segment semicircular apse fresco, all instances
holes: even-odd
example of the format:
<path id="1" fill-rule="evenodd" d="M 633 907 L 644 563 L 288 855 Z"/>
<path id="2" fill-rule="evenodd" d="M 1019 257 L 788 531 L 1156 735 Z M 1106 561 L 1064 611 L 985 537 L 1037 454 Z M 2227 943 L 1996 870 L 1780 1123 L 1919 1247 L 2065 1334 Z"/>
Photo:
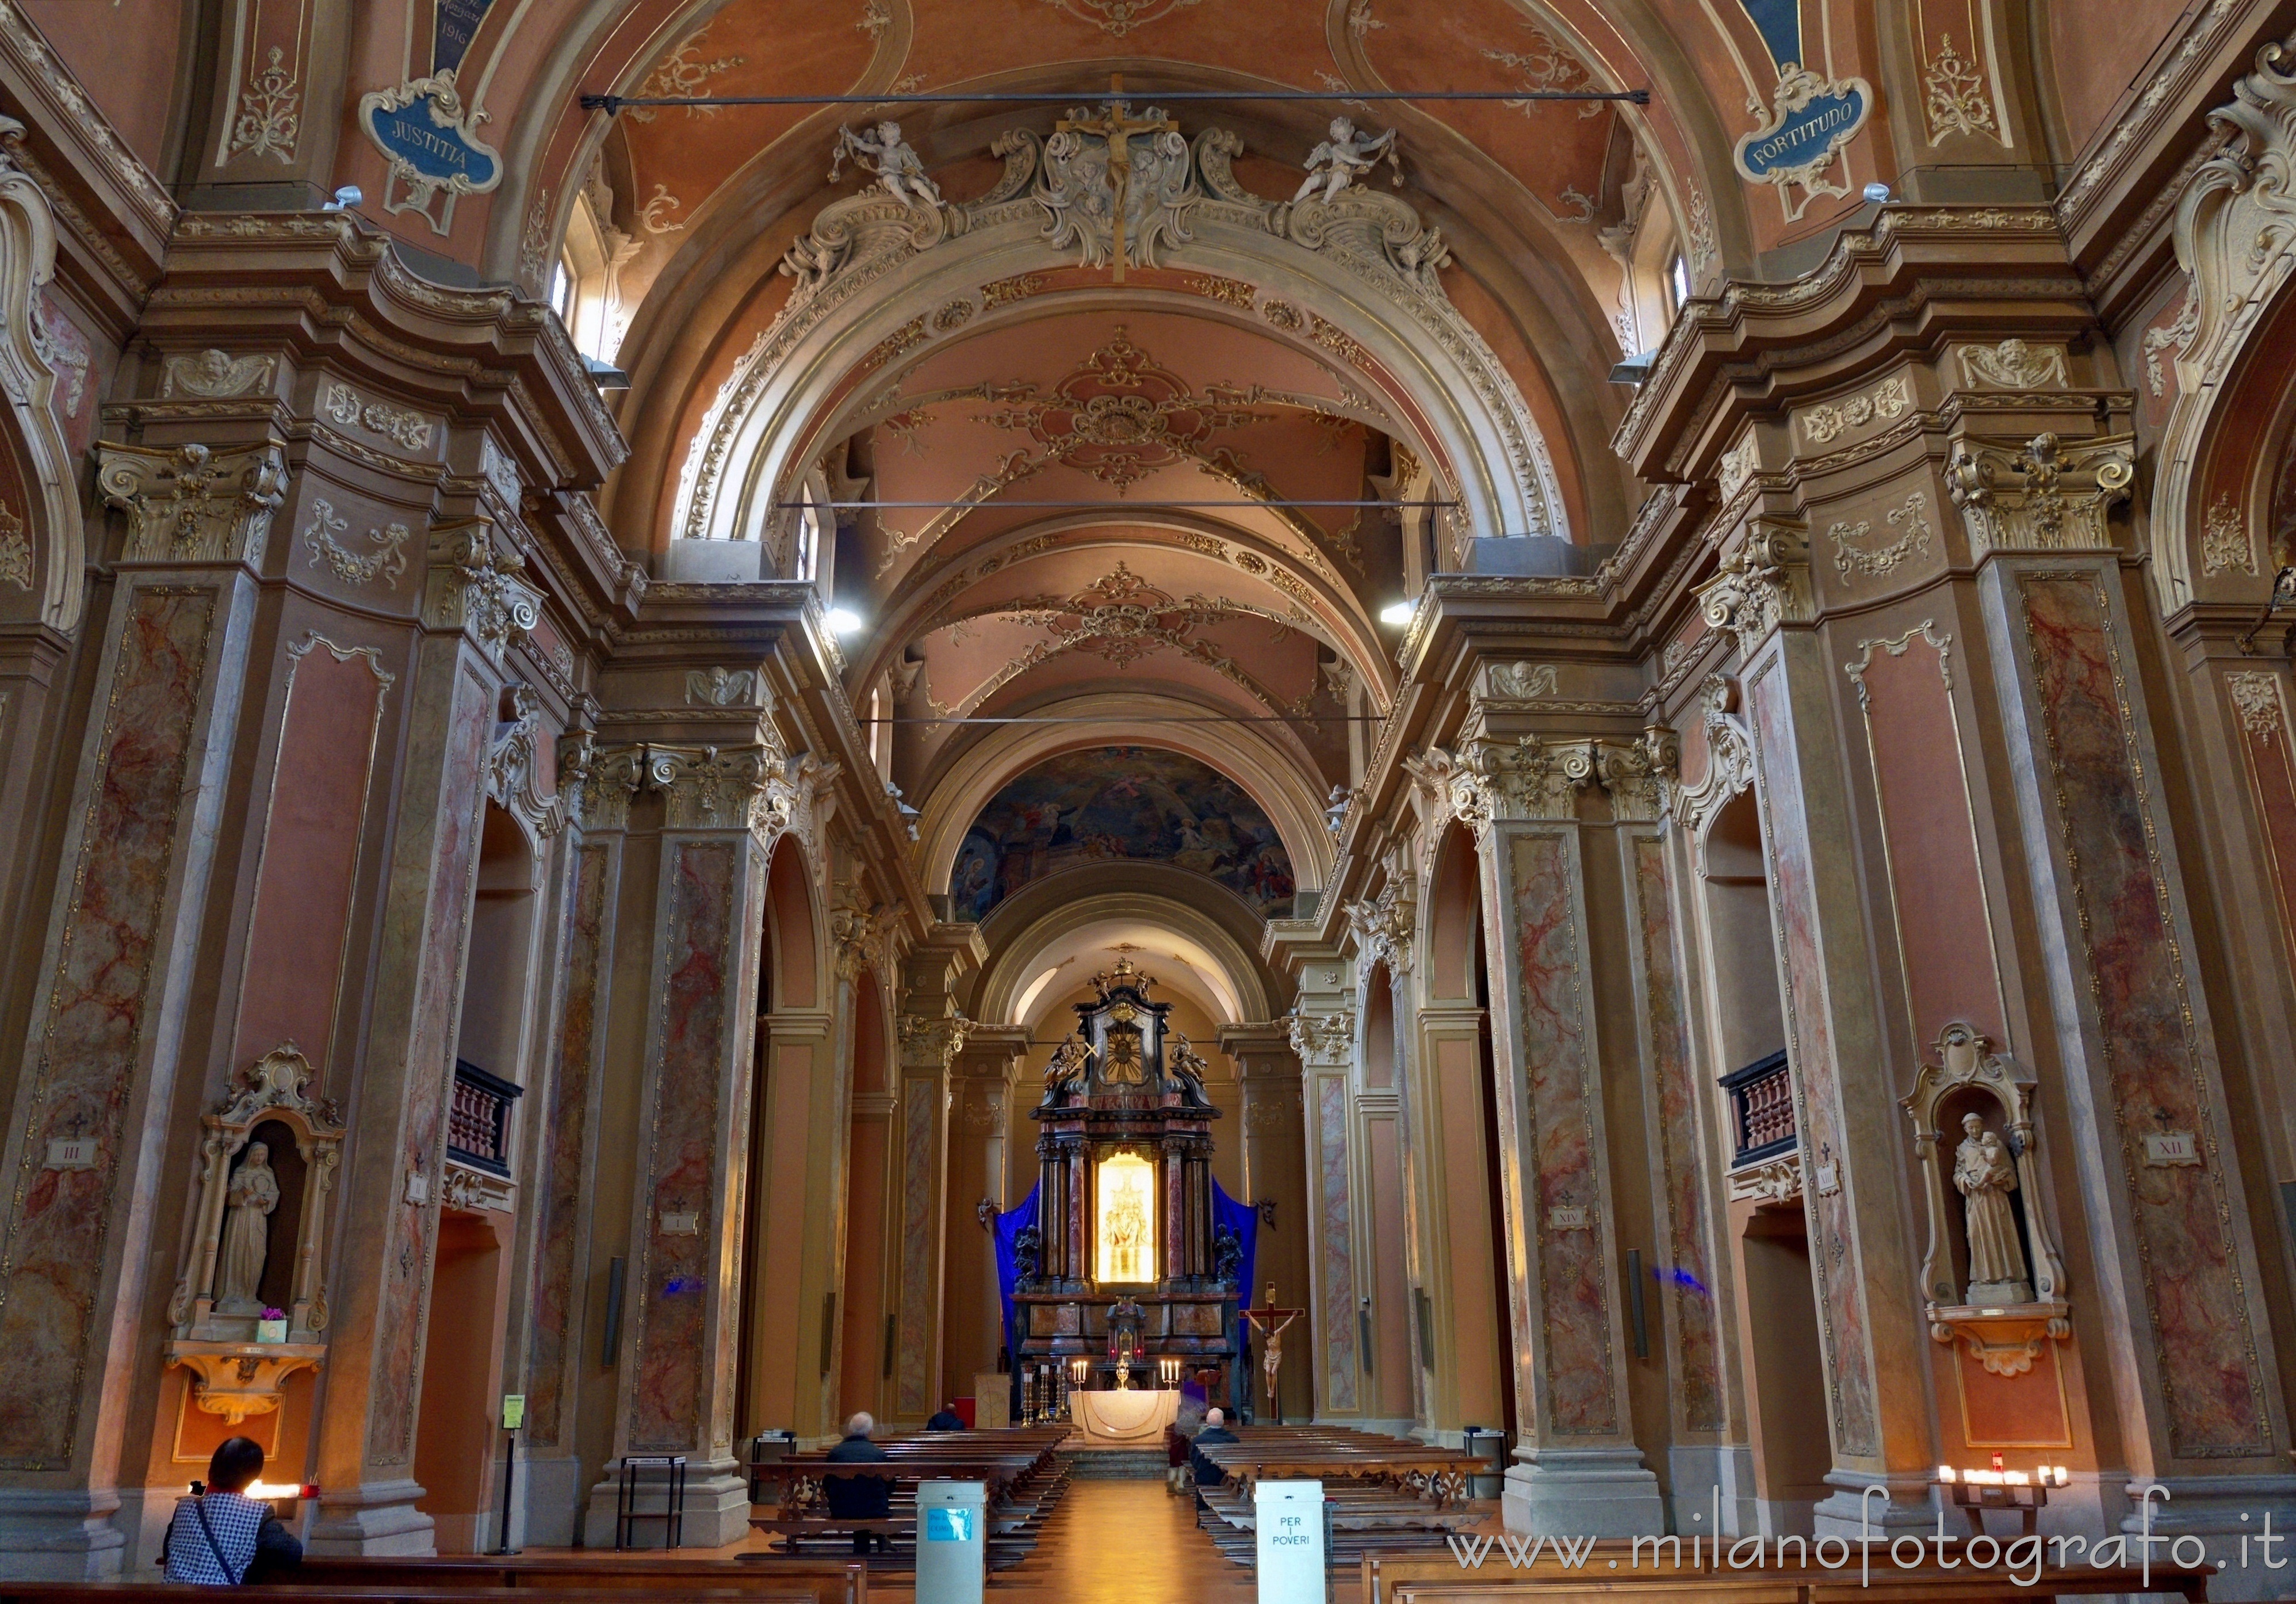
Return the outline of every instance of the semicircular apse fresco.
<path id="1" fill-rule="evenodd" d="M 1264 917 L 1286 917 L 1292 906 L 1295 882 L 1288 855 L 1266 812 L 1234 782 L 1198 760 L 1164 750 L 1131 745 L 1075 750 L 1049 758 L 1009 782 L 983 807 L 961 843 L 951 879 L 952 917 L 977 922 L 999 902 L 1035 879 L 1078 864 L 1129 860 L 1169 863 L 1211 878 L 1239 895 Z"/>

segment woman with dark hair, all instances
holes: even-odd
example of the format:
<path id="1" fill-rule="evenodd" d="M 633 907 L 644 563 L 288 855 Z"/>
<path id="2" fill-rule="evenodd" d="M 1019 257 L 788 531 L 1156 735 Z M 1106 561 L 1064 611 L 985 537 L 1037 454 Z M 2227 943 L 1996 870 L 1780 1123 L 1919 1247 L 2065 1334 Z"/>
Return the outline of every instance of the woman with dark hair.
<path id="1" fill-rule="evenodd" d="M 204 1492 L 195 1483 L 193 1495 L 179 1499 L 163 1550 L 168 1581 L 224 1587 L 262 1579 L 270 1572 L 299 1565 L 302 1556 L 301 1543 L 285 1530 L 270 1504 L 245 1495 L 247 1488 L 258 1482 L 266 1460 L 260 1445 L 243 1435 L 223 1442 L 211 1457 Z"/>

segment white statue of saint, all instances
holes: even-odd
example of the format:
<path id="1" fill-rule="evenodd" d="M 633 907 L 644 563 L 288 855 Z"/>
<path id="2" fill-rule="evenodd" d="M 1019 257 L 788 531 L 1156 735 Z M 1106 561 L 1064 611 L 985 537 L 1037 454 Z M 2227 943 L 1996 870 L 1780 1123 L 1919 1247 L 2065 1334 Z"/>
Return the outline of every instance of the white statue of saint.
<path id="1" fill-rule="evenodd" d="M 1295 205 L 1309 197 L 1320 185 L 1323 203 L 1329 204 L 1359 176 L 1371 170 L 1383 153 L 1393 162 L 1394 129 L 1374 136 L 1357 129 L 1350 119 L 1343 116 L 1333 119 L 1329 128 L 1330 139 L 1313 147 L 1305 163 L 1308 174 L 1292 198 Z"/>
<path id="2" fill-rule="evenodd" d="M 929 210 L 943 205 L 942 194 L 928 175 L 917 152 L 904 140 L 899 123 L 888 119 L 858 135 L 850 127 L 841 128 L 829 177 L 834 182 L 844 160 L 849 154 L 863 170 L 875 175 L 880 185 L 904 205 Z"/>
<path id="3" fill-rule="evenodd" d="M 242 1162 L 232 1176 L 226 1194 L 226 1213 L 217 1284 L 217 1312 L 228 1315 L 259 1315 L 264 1308 L 258 1291 L 267 1255 L 269 1220 L 281 1197 L 276 1177 L 268 1164 L 268 1144 L 257 1140 L 248 1145 Z"/>
<path id="4" fill-rule="evenodd" d="M 2001 1305 L 2031 1302 L 2025 1261 L 2009 1196 L 2019 1187 L 2014 1164 L 1997 1134 L 1986 1130 L 1981 1116 L 1972 1111 L 1962 1118 L 1965 1139 L 1956 1147 L 1953 1181 L 1965 1200 L 1965 1220 L 1969 1253 L 1968 1303 L 1973 1305 Z"/>

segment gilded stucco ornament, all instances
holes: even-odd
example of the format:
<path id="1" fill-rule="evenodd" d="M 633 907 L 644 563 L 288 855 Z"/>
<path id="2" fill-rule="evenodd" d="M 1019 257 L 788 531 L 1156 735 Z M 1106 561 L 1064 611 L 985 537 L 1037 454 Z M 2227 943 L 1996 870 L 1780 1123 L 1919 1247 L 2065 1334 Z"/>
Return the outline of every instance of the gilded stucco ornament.
<path id="1" fill-rule="evenodd" d="M 829 921 L 834 956 L 834 971 L 840 980 L 851 984 L 867 969 L 883 973 L 890 967 L 889 939 L 898 922 L 898 909 L 885 903 L 868 901 L 865 883 L 840 881 L 833 886 Z"/>
<path id="2" fill-rule="evenodd" d="M 422 618 L 425 626 L 437 630 L 463 630 L 497 667 L 512 640 L 523 640 L 539 621 L 541 593 L 523 578 L 526 563 L 489 520 L 473 519 L 434 526 L 430 533 Z"/>
<path id="3" fill-rule="evenodd" d="M 141 563 L 260 563 L 275 512 L 283 502 L 287 476 L 282 447 L 275 440 L 258 446 L 218 452 L 198 443 L 158 449 L 106 443 L 99 446 L 98 487 L 107 503 L 127 514 L 128 529 L 124 560 Z"/>
<path id="4" fill-rule="evenodd" d="M 1288 1041 L 1303 1065 L 1341 1065 L 1347 1063 L 1356 1039 L 1356 1015 L 1351 1009 L 1341 1009 L 1311 1013 L 1297 1008 L 1283 1017 Z"/>
<path id="5" fill-rule="evenodd" d="M 1383 964 L 1392 975 L 1406 975 L 1411 970 L 1416 902 L 1408 876 L 1391 871 L 1377 897 L 1344 902 L 1341 912 L 1357 943 L 1361 966 L 1365 970 Z"/>
<path id="6" fill-rule="evenodd" d="M 535 855 L 539 859 L 546 841 L 563 828 L 568 818 L 567 789 L 562 780 L 547 798 L 541 794 L 538 757 L 543 730 L 543 709 L 541 695 L 527 685 L 512 685 L 506 693 L 509 716 L 496 723 L 484 773 L 488 797 L 518 820 Z"/>
<path id="7" fill-rule="evenodd" d="M 1733 636 L 1742 656 L 1750 655 L 1784 622 L 1807 622 L 1813 615 L 1808 566 L 1808 540 L 1801 529 L 1780 520 L 1758 520 L 1742 541 L 1722 561 L 1718 576 L 1698 588 L 1702 614 L 1709 627 Z"/>
<path id="8" fill-rule="evenodd" d="M 961 1049 L 974 1022 L 959 1013 L 939 1016 L 906 1013 L 898 1016 L 897 1029 L 900 1062 L 906 1068 L 947 1070 Z"/>
<path id="9" fill-rule="evenodd" d="M 1695 786 L 1676 782 L 1669 802 L 1675 818 L 1700 837 L 1722 805 L 1753 785 L 1752 741 L 1739 712 L 1739 687 L 1736 680 L 1716 673 L 1702 683 L 1698 695 L 1701 727 L 1706 747 L 1706 769 Z"/>
<path id="10" fill-rule="evenodd" d="M 2193 598 L 2202 520 L 2201 465 L 2232 399 L 2228 383 L 2259 322 L 2278 301 L 2296 264 L 2296 51 L 2275 42 L 2258 52 L 2253 72 L 2237 81 L 2233 101 L 2208 113 L 2209 127 L 2227 136 L 2224 148 L 2198 166 L 2177 204 L 2172 234 L 2178 263 L 2191 276 L 2187 304 L 2170 334 L 2185 334 L 2174 363 L 2177 394 L 2158 447 L 2157 489 L 2151 500 L 2155 573 L 2167 610 L 2178 608 Z M 2089 184 L 2103 170 L 2101 158 L 2082 177 Z M 2145 347 L 2148 365 L 2157 358 L 2149 337 Z"/>
<path id="11" fill-rule="evenodd" d="M 600 745 L 591 732 L 578 731 L 560 736 L 556 768 L 561 793 L 571 799 L 570 820 L 583 831 L 627 829 L 630 805 L 639 789 L 644 775 L 644 746 L 638 744 Z"/>
<path id="12" fill-rule="evenodd" d="M 1972 438 L 1956 446 L 1946 474 L 1949 494 L 1964 516 L 1973 557 L 1995 551 L 2112 550 L 2120 544 L 2107 520 L 2110 507 L 2129 498 L 2134 477 L 2134 436 L 2116 435 L 2067 443 L 2053 433 L 2043 433 L 2024 443 Z"/>
<path id="13" fill-rule="evenodd" d="M 752 486 L 761 494 L 805 473 L 766 406 L 783 363 L 815 347 L 837 319 L 858 330 L 865 307 L 896 304 L 906 322 L 872 324 L 865 364 L 889 365 L 949 333 L 935 316 L 959 290 L 982 308 L 961 327 L 1046 291 L 1042 273 L 1008 270 L 990 282 L 944 282 L 967 259 L 1037 242 L 1046 267 L 1111 259 L 1116 194 L 1110 178 L 1110 135 L 1078 126 L 1047 138 L 1028 128 L 1007 129 L 989 148 L 1004 168 L 985 193 L 962 203 L 914 204 L 878 186 L 824 206 L 781 265 L 795 284 L 781 311 L 740 358 L 716 393 L 680 468 L 674 532 L 685 539 L 724 537 L 739 522 Z M 1493 350 L 1449 300 L 1438 275 L 1451 259 L 1441 236 L 1403 199 L 1349 182 L 1332 193 L 1328 180 L 1305 200 L 1271 202 L 1244 189 L 1230 170 L 1243 141 L 1215 126 L 1187 140 L 1154 108 L 1127 116 L 1125 219 L 1128 259 L 1185 251 L 1189 268 L 1214 267 L 1247 290 L 1268 271 L 1305 275 L 1363 309 L 1428 360 L 1439 383 L 1460 397 L 1458 427 L 1487 438 L 1498 500 L 1485 514 L 1513 533 L 1567 534 L 1559 477 L 1522 394 Z M 1268 324 L 1359 366 L 1375 360 L 1352 333 L 1272 297 L 1259 307 Z M 762 452 L 772 460 L 764 475 L 728 474 Z M 794 514 L 777 509 L 767 522 L 769 547 Z M 949 264 L 936 279 L 935 257 Z"/>

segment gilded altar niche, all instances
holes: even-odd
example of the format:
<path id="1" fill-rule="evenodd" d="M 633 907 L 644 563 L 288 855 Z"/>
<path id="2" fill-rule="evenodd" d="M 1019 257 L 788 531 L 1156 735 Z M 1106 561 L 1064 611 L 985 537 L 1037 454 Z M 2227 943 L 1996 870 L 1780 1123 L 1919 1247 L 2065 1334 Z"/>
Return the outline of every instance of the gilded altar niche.
<path id="1" fill-rule="evenodd" d="M 1112 971 L 1095 977 L 1095 999 L 1078 1006 L 1078 1027 L 1050 1056 L 1042 1099 L 1030 1115 L 1040 1126 L 1037 1223 L 1021 1244 L 1014 1296 L 1023 1370 L 1052 1367 L 1073 1380 L 1079 1367 L 1100 1386 L 1116 1386 L 1122 1375 L 1154 1376 L 1162 1359 L 1226 1382 L 1236 1349 L 1231 1337 L 1237 1296 L 1234 1249 L 1217 1230 L 1211 1168 L 1213 1122 L 1221 1116 L 1204 1094 L 1204 1062 L 1185 1038 L 1168 1030 L 1169 1004 L 1151 999 L 1154 981 L 1122 958 Z"/>

